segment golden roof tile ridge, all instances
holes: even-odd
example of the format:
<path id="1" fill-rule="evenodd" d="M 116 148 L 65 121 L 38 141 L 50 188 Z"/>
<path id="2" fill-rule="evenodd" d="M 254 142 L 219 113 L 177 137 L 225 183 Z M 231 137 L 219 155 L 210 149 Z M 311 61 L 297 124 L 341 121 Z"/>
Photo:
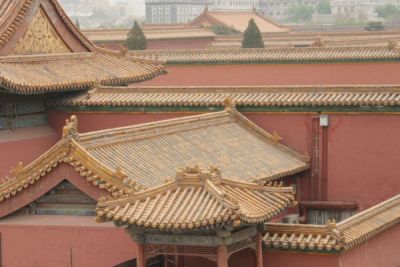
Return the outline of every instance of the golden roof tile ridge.
<path id="1" fill-rule="evenodd" d="M 273 61 L 286 62 L 293 61 L 297 62 L 304 61 L 334 61 L 346 59 L 349 60 L 375 59 L 400 59 L 400 49 L 391 49 L 386 46 L 382 47 L 374 46 L 366 46 L 356 47 L 358 46 L 328 47 L 324 47 L 306 47 L 300 48 L 296 47 L 276 48 L 256 48 L 252 49 L 234 48 L 205 49 L 201 50 L 190 49 L 186 50 L 157 50 L 135 51 L 130 53 L 137 57 L 148 58 L 148 59 L 155 58 L 162 60 L 168 63 L 197 63 L 224 62 L 228 63 L 241 62 L 254 62 Z"/>
<path id="2" fill-rule="evenodd" d="M 339 230 L 343 231 L 356 225 L 360 223 L 361 222 L 368 220 L 372 218 L 377 214 L 381 213 L 392 208 L 392 207 L 400 205 L 400 194 L 389 199 L 370 208 L 358 213 L 357 214 L 346 219 L 338 223 L 337 225 Z M 399 216 L 400 218 L 400 213 Z"/>
<path id="3" fill-rule="evenodd" d="M 77 59 L 92 58 L 96 55 L 92 52 L 80 52 L 78 53 L 74 53 L 52 54 L 45 54 L 23 55 L 15 55 L 1 56 L 0 59 L 0 63 L 42 63 L 48 61 L 54 61 L 73 60 Z"/>
<path id="4" fill-rule="evenodd" d="M 107 87 L 103 86 L 93 91 L 89 91 L 76 95 L 70 95 L 48 101 L 49 105 L 76 106 L 133 106 L 222 106 L 225 98 L 228 96 L 234 100 L 238 106 L 287 106 L 294 105 L 298 106 L 315 105 L 321 106 L 344 105 L 381 105 L 385 106 L 397 104 L 399 98 L 394 95 L 390 96 L 386 94 L 400 94 L 400 86 L 396 85 L 383 85 L 343 85 L 325 86 L 321 85 L 313 86 L 206 86 L 172 86 L 116 87 Z M 279 96 L 289 95 L 287 94 L 295 94 L 304 96 L 285 100 L 277 100 Z M 376 94 L 384 96 L 378 100 L 371 101 L 367 94 Z M 265 101 L 265 97 L 260 99 L 260 94 L 270 97 Z M 166 101 L 162 100 L 164 95 L 170 96 Z M 329 100 L 325 99 L 328 94 L 332 96 Z M 350 95 L 351 99 L 346 98 L 343 98 Z M 319 94 L 316 98 L 311 96 Z"/>
<path id="5" fill-rule="evenodd" d="M 200 115 L 171 119 L 164 121 L 153 122 L 130 126 L 116 128 L 85 133 L 79 135 L 80 141 L 81 144 L 86 147 L 94 147 L 117 142 L 121 142 L 138 138 L 147 138 L 153 136 L 162 135 L 172 131 L 174 132 L 179 131 L 183 131 L 195 128 L 199 128 L 217 124 L 223 122 L 229 122 L 230 118 L 228 113 L 224 111 L 209 113 Z M 95 139 L 95 144 L 90 142 Z M 168 130 L 162 131 L 163 128 Z"/>

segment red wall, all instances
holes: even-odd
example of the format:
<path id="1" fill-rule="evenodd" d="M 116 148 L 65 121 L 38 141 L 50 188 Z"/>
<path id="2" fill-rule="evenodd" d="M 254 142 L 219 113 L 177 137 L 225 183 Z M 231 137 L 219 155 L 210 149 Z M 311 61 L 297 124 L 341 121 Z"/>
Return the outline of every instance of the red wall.
<path id="1" fill-rule="evenodd" d="M 340 263 L 339 267 L 400 267 L 400 255 L 399 251 L 400 245 L 400 225 L 398 225 L 393 228 L 385 232 L 370 240 L 366 243 L 359 247 L 355 248 L 348 253 L 344 254 L 340 257 Z"/>
<path id="2" fill-rule="evenodd" d="M 211 44 L 214 38 L 210 37 L 206 37 L 208 38 L 203 38 L 181 39 L 166 39 L 152 40 L 148 40 L 148 45 L 147 49 L 150 50 L 167 50 L 188 49 L 204 49 L 208 48 Z"/>
<path id="3" fill-rule="evenodd" d="M 400 192 L 400 181 L 397 166 L 400 166 L 400 115 L 397 114 L 393 115 L 385 114 L 387 115 L 337 115 L 331 116 L 331 127 L 329 128 L 328 169 L 328 196 L 329 200 L 334 200 L 349 201 L 356 200 L 359 204 L 361 209 L 365 209 L 389 198 Z"/>
<path id="4" fill-rule="evenodd" d="M 309 254 L 305 253 L 300 253 L 278 252 L 268 252 L 264 256 L 264 266 L 267 267 L 340 267 L 338 263 L 339 261 L 339 256 L 333 255 L 314 254 L 310 253 Z M 388 266 L 379 266 L 382 267 L 390 267 Z"/>
<path id="5" fill-rule="evenodd" d="M 35 136 L 37 137 L 32 138 L 33 131 L 30 129 L 18 129 L 16 135 L 20 135 L 21 138 L 17 139 L 13 139 L 7 140 L 8 139 L 0 136 L 0 178 L 8 175 L 10 170 L 15 167 L 18 162 L 22 162 L 26 165 L 34 160 L 41 155 L 55 144 L 59 139 L 59 138 L 55 132 L 43 131 L 43 134 L 40 133 Z M 37 134 L 36 129 L 33 129 Z"/>
<path id="6" fill-rule="evenodd" d="M 123 229 L 116 228 L 112 226 L 88 226 L 8 225 L 0 224 L 3 267 L 29 267 L 33 266 L 44 267 L 71 267 L 71 248 L 73 267 L 85 267 L 89 266 L 108 267 L 124 262 L 136 257 L 136 245 L 128 236 Z M 400 255 L 398 251 L 400 244 L 400 226 L 396 226 L 364 244 L 342 255 L 330 255 L 307 253 L 273 252 L 267 251 L 264 255 L 264 267 L 308 267 L 312 266 L 337 267 L 398 267 L 400 262 Z M 252 267 L 255 261 L 252 250 L 245 250 L 233 255 L 229 260 L 230 267 Z M 215 267 L 215 264 L 205 259 L 193 257 L 185 259 L 185 267 Z"/>
<path id="7" fill-rule="evenodd" d="M 0 225 L 2 257 L 3 267 L 72 267 L 110 267 L 136 257 L 136 248 L 135 244 L 128 236 L 123 229 L 117 228 L 112 225 L 108 227 L 66 226 L 30 225 Z M 71 262 L 71 249 L 72 251 L 72 265 Z"/>
<path id="8" fill-rule="evenodd" d="M 69 118 L 74 114 L 78 116 L 79 126 L 79 132 L 87 132 L 118 127 L 140 124 L 148 122 L 158 121 L 170 119 L 178 117 L 187 116 L 194 113 L 133 113 L 123 113 L 117 112 L 113 113 L 93 112 L 95 113 L 75 112 L 49 112 L 48 117 L 48 121 L 50 126 L 56 131 L 61 134 L 63 126 L 65 125 L 65 120 Z"/>
<path id="9" fill-rule="evenodd" d="M 191 86 L 213 86 L 230 85 L 237 86 L 241 85 L 246 86 L 281 85 L 326 85 L 379 84 L 400 84 L 400 76 L 397 71 L 400 67 L 400 63 L 334 63 L 332 64 L 264 64 L 208 65 L 167 65 L 168 75 L 162 75 L 140 84 L 139 86 L 147 85 L 164 86 L 168 85 Z M 131 86 L 138 86 L 134 84 Z"/>

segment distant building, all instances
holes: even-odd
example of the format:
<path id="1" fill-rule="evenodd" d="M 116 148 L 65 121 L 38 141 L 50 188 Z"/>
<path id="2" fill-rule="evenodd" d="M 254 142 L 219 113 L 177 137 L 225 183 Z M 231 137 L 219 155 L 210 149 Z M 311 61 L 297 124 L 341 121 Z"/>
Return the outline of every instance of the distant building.
<path id="1" fill-rule="evenodd" d="M 211 10 L 219 10 L 242 11 L 249 11 L 254 8 L 259 9 L 260 5 L 260 0 L 217 0 L 213 1 L 203 0 L 146 0 L 146 22 L 154 24 L 179 23 L 186 23 L 198 17 L 204 10 L 207 6 Z"/>
<path id="2" fill-rule="evenodd" d="M 289 8 L 298 4 L 303 4 L 311 6 L 315 8 L 318 4 L 320 0 L 303 0 L 305 1 L 299 0 L 260 0 L 260 12 L 264 15 L 272 18 L 278 20 L 282 20 L 286 18 L 288 16 L 288 12 Z"/>
<path id="3" fill-rule="evenodd" d="M 146 23 L 157 24 L 180 23 L 185 23 L 192 20 L 202 13 L 206 6 L 212 4 L 206 0 L 196 0 L 198 1 L 190 0 L 146 0 Z"/>
<path id="4" fill-rule="evenodd" d="M 400 0 L 376 0 L 372 1 L 370 0 L 331 0 L 332 14 L 339 16 L 344 16 L 356 18 L 373 18 L 377 16 L 376 9 L 378 6 L 382 6 L 386 4 L 400 5 Z"/>
<path id="5" fill-rule="evenodd" d="M 212 10 L 242 10 L 240 11 L 250 10 L 254 8 L 259 8 L 260 4 L 260 0 L 233 0 L 235 1 L 229 0 L 216 0 L 212 6 L 210 6 L 211 11 Z"/>

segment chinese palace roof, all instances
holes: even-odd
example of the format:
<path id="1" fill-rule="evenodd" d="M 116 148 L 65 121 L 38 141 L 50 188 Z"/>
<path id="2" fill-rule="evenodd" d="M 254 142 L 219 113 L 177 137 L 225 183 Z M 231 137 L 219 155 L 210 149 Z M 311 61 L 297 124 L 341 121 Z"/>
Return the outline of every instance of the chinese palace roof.
<path id="1" fill-rule="evenodd" d="M 371 85 L 365 86 L 356 85 L 352 86 L 292 86 L 234 87 L 230 86 L 204 87 L 148 87 L 120 88 L 108 87 L 98 88 L 77 94 L 70 95 L 49 101 L 50 106 L 58 107 L 62 106 L 69 107 L 149 107 L 153 106 L 158 107 L 210 107 L 223 106 L 226 97 L 231 97 L 235 102 L 237 106 L 244 107 L 301 107 L 314 106 L 318 107 L 341 106 L 353 106 L 357 107 L 362 106 L 376 106 L 383 107 L 400 105 L 400 87 L 388 85 Z"/>
<path id="2" fill-rule="evenodd" d="M 12 1 L 0 0 L 0 90 L 10 93 L 21 94 L 36 94 L 84 89 L 92 88 L 94 84 L 124 85 L 149 79 L 163 72 L 160 62 L 137 59 L 126 55 L 126 51 L 114 52 L 97 47 L 83 35 L 77 27 L 72 23 L 56 0 L 18 0 Z"/>
<path id="3" fill-rule="evenodd" d="M 387 61 L 400 61 L 400 50 L 396 42 L 390 42 L 389 45 L 381 47 L 325 47 L 321 43 L 322 47 L 288 48 L 262 48 L 248 49 L 234 48 L 224 49 L 182 50 L 158 50 L 135 51 L 129 52 L 135 57 L 152 60 L 160 60 L 168 64 L 226 64 L 249 63 L 291 63 L 330 62 Z"/>
<path id="4" fill-rule="evenodd" d="M 35 161 L 26 166 L 19 164 L 12 172 L 12 177 L 0 186 L 0 201 L 11 198 L 26 188 L 34 184 L 59 164 L 66 163 L 72 165 L 81 176 L 101 189 L 106 190 L 115 196 L 125 195 L 163 185 L 166 177 L 174 177 L 176 170 L 184 166 L 197 164 L 201 167 L 216 166 L 231 179 L 239 180 L 247 182 L 267 182 L 301 172 L 309 168 L 309 159 L 284 146 L 279 143 L 279 137 L 267 133 L 236 111 L 234 107 L 228 105 L 225 111 L 133 126 L 80 134 L 77 130 L 77 119 L 74 115 L 64 128 L 63 138 L 51 149 Z"/>
<path id="5" fill-rule="evenodd" d="M 230 225 L 237 228 L 243 224 L 254 225 L 266 222 L 292 204 L 294 198 L 293 187 L 279 187 L 267 186 L 222 178 L 221 172 L 216 167 L 206 172 L 196 166 L 179 170 L 175 178 L 158 187 L 137 193 L 131 196 L 110 200 L 103 200 L 98 203 L 97 211 L 97 219 L 101 221 L 113 221 L 148 228 L 155 228 L 163 230 L 191 230 L 197 228 L 212 228 L 218 225 Z"/>
<path id="6" fill-rule="evenodd" d="M 292 30 L 290 28 L 279 25 L 276 23 L 257 13 L 255 10 L 251 11 L 209 11 L 206 7 L 205 11 L 192 21 L 188 24 L 207 27 L 217 25 L 219 25 L 234 29 L 241 32 L 244 32 L 248 26 L 249 21 L 253 19 L 259 29 L 261 33 L 286 33 Z"/>
<path id="7" fill-rule="evenodd" d="M 369 209 L 363 211 L 345 220 L 338 223 L 331 221 L 326 225 L 304 225 L 282 224 L 274 224 L 272 223 L 267 225 L 267 233 L 264 237 L 264 241 L 268 247 L 276 249 L 287 250 L 316 251 L 334 252 L 345 251 L 362 244 L 375 237 L 381 233 L 395 226 L 400 224 L 400 194 Z"/>

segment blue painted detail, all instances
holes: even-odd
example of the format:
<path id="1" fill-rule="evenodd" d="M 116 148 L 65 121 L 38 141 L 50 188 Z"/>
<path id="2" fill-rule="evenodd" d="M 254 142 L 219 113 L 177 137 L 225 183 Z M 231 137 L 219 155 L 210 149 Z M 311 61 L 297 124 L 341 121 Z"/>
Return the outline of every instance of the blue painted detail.
<path id="1" fill-rule="evenodd" d="M 14 127 L 17 128 L 35 127 L 36 126 L 46 125 L 47 123 L 47 114 L 43 113 L 41 114 L 29 115 L 25 116 L 21 116 L 14 119 Z"/>

